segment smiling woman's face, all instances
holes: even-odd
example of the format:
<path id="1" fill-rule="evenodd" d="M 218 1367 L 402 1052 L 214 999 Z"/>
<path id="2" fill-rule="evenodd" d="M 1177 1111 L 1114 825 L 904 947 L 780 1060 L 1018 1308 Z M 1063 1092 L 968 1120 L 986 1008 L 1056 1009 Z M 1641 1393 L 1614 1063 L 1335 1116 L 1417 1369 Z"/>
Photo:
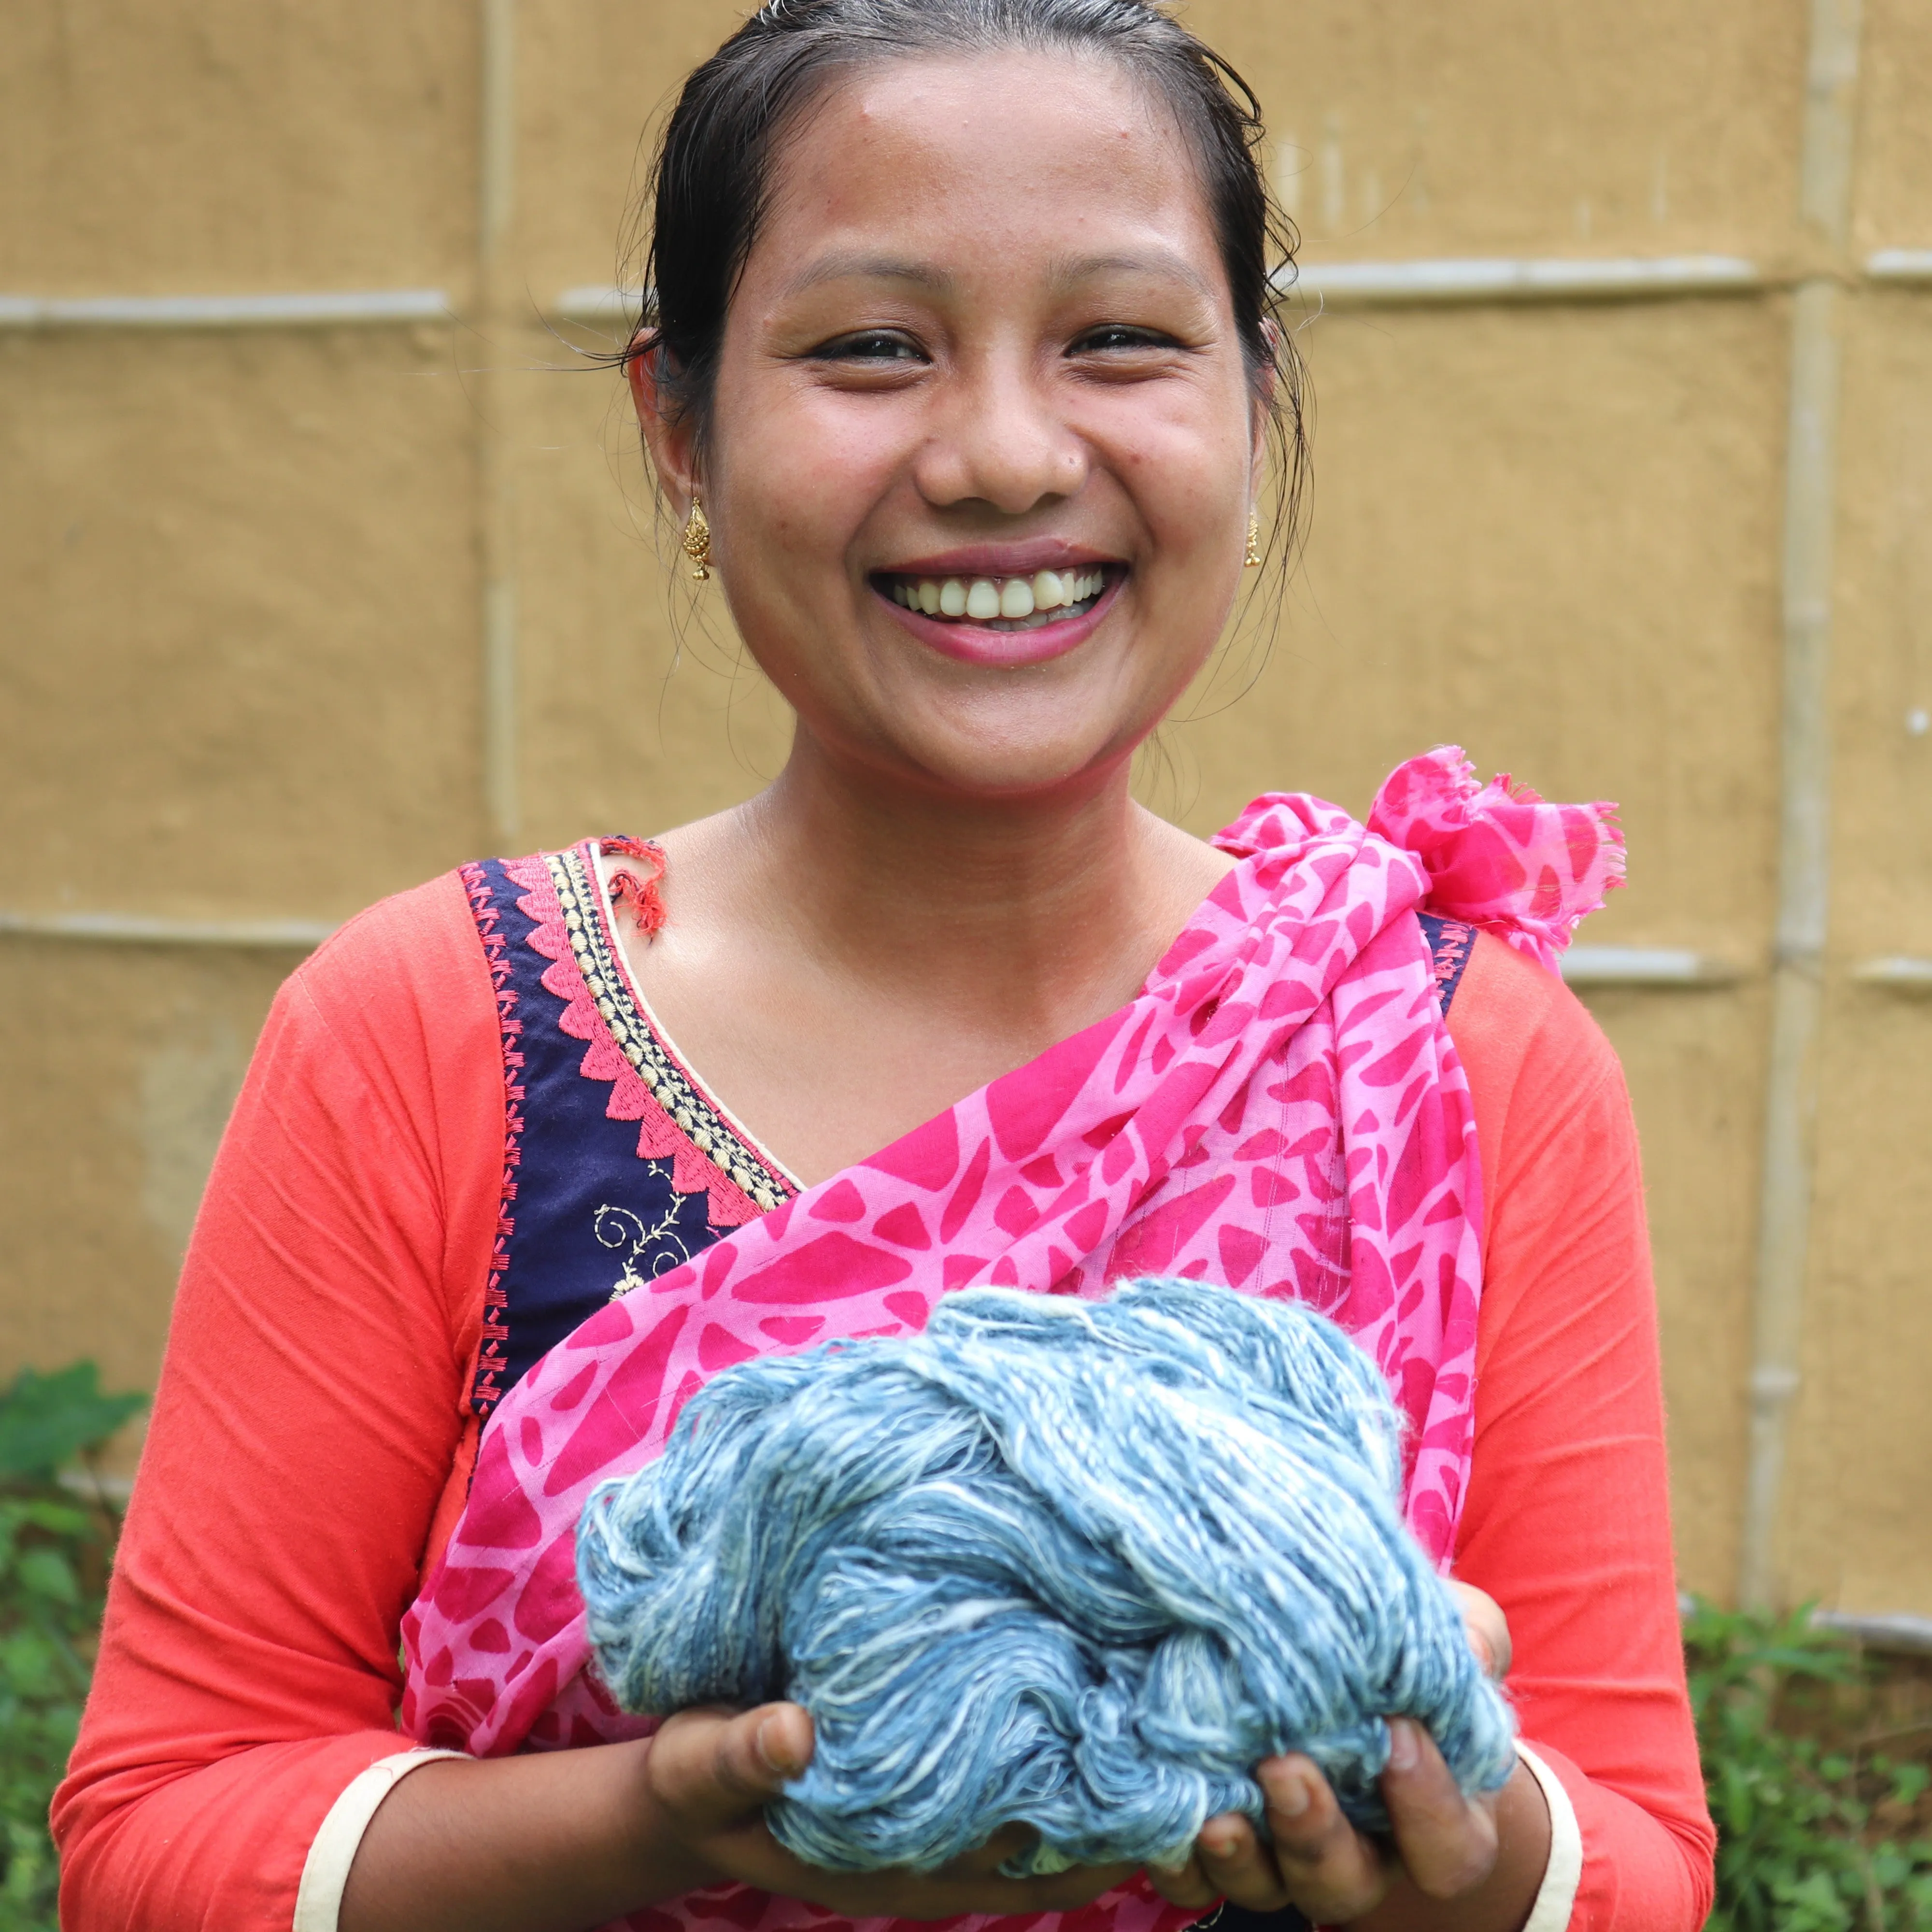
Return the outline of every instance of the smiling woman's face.
<path id="1" fill-rule="evenodd" d="M 1201 183 L 1172 116 L 1117 66 L 1089 57 L 1017 52 L 867 64 L 812 106 L 774 154 L 772 197 L 728 316 L 701 478 L 720 578 L 749 649 L 827 754 L 886 778 L 964 799 L 1082 790 L 1117 770 L 1172 704 L 1216 643 L 1238 588 L 1263 428 Z M 676 478 L 688 452 L 645 413 L 663 472 Z"/>

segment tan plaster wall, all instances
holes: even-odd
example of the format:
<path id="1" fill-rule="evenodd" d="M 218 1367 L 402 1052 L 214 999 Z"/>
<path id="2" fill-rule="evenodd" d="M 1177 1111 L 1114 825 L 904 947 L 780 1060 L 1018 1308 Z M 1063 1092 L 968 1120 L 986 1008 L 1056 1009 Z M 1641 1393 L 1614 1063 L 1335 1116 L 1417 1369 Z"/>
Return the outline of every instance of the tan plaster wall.
<path id="1" fill-rule="evenodd" d="M 193 8 L 146 7 L 136 0 L 10 0 L 0 81 L 0 288 L 45 295 L 444 284 L 464 277 L 474 254 L 478 81 L 477 9 L 458 0 L 332 0 L 324 7 L 290 0 L 198 0 Z"/>
<path id="2" fill-rule="evenodd" d="M 338 917 L 448 864 L 479 837 L 472 421 L 443 331 L 0 334 L 0 448 L 12 486 L 0 530 L 0 573 L 8 587 L 9 646 L 0 659 L 0 833 L 9 910 L 99 907 L 172 914 Z"/>
<path id="3" fill-rule="evenodd" d="M 334 918 L 486 848 L 480 624 L 488 450 L 507 480 L 501 556 L 516 586 L 518 782 L 524 843 L 664 826 L 746 794 L 783 759 L 788 722 L 710 601 L 664 571 L 615 379 L 572 357 L 596 332 L 543 320 L 562 290 L 616 280 L 642 128 L 740 12 L 718 0 L 519 0 L 514 44 L 513 199 L 491 308 L 478 308 L 482 8 L 440 0 L 143 9 L 121 0 L 24 0 L 0 52 L 0 296 L 442 288 L 460 317 L 451 326 L 233 332 L 0 332 L 0 913 L 104 910 L 177 916 Z M 1141 772 L 1144 795 L 1200 830 L 1264 788 L 1306 785 L 1359 808 L 1396 758 L 1445 738 L 1555 794 L 1622 800 L 1632 880 L 1588 935 L 1594 943 L 1692 946 L 1738 968 L 1732 986 L 1589 996 L 1626 1064 L 1646 1145 L 1685 1580 L 1724 1594 L 1736 1569 L 1776 862 L 1780 538 L 1790 308 L 1778 291 L 1688 302 L 1302 313 L 1318 403 L 1312 539 L 1271 649 L 1241 632 Z M 1250 74 L 1271 115 L 1276 176 L 1305 229 L 1309 262 L 1478 256 L 1748 254 L 1777 272 L 1809 256 L 1795 217 L 1808 8 L 1799 0 L 1545 5 L 1525 0 L 1196 0 L 1190 18 Z M 1834 877 L 1808 1325 L 1783 1526 L 1786 1587 L 1858 1610 L 1932 1611 L 1932 1554 L 1918 1500 L 1930 1455 L 1932 1007 L 1853 980 L 1858 959 L 1932 951 L 1932 741 L 1904 721 L 1932 700 L 1932 295 L 1853 287 L 1848 298 L 1834 689 Z M 1 938 L 1 1370 L 94 1353 L 114 1382 L 152 1378 L 179 1248 L 214 1138 L 286 954 Z M 1932 28 L 1911 0 L 1867 0 L 1855 223 L 1857 248 L 1932 246 L 1925 90 Z"/>
<path id="4" fill-rule="evenodd" d="M 1328 0 L 1285 8 L 1278 0 L 1196 0 L 1190 20 L 1231 56 L 1262 95 L 1276 148 L 1276 183 L 1310 240 L 1311 260 L 1420 256 L 1702 252 L 1763 248 L 1787 229 L 1793 200 L 1806 11 L 1780 0 L 1707 0 L 1695 7 L 1652 0 L 1613 6 L 1486 0 L 1475 6 L 1431 7 L 1414 0 Z"/>
<path id="5" fill-rule="evenodd" d="M 1799 1456 L 1786 1522 L 1791 1574 L 1832 1578 L 1849 1602 L 1932 1605 L 1932 1541 L 1924 1498 L 1932 1460 L 1932 1408 L 1924 1393 L 1932 1331 L 1932 998 L 1909 1000 L 1835 975 L 1827 979 L 1816 1213 L 1804 1369 L 1793 1444 Z M 1838 552 L 1833 932 L 1841 958 L 1932 953 L 1932 734 L 1907 729 L 1908 713 L 1932 705 L 1932 297 L 1888 292 L 1862 302 L 1846 328 L 1844 421 L 1846 452 Z M 1920 32 L 1917 53 L 1932 55 L 1932 34 Z"/>
<path id="6" fill-rule="evenodd" d="M 1916 0 L 1863 0 L 1868 58 L 1864 62 L 1854 214 L 1856 238 L 1861 248 L 1932 248 L 1932 118 L 1924 110 L 1932 87 L 1932 14 Z"/>

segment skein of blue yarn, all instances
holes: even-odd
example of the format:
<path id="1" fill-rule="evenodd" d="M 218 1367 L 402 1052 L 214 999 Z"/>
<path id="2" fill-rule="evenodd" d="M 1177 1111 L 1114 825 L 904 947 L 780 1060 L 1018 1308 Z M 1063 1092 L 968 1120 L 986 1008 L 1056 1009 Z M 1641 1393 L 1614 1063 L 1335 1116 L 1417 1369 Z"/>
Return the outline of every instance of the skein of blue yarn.
<path id="1" fill-rule="evenodd" d="M 1018 1820 L 1039 1834 L 1006 1868 L 1019 1876 L 1115 1862 L 1178 1863 L 1208 1816 L 1263 1810 L 1253 1766 L 1288 1750 L 1311 1756 L 1358 1825 L 1386 1828 L 1376 1780 L 1388 1760 L 1388 1716 L 1419 1719 L 1466 1791 L 1498 1789 L 1514 1764 L 1511 1714 L 1469 1650 L 1457 1606 L 1400 1520 L 1401 1424 L 1376 1368 L 1334 1324 L 1305 1309 L 1190 1280 L 1144 1280 L 1096 1302 L 981 1288 L 943 1298 L 922 1334 L 846 1342 L 734 1366 L 692 1400 L 656 1462 L 592 1492 L 578 1531 L 578 1574 L 598 1668 L 625 1708 L 663 1715 L 700 1702 L 799 1702 L 817 1727 L 814 1760 L 767 1809 L 774 1835 L 802 1859 L 832 1870 L 938 1868 Z"/>

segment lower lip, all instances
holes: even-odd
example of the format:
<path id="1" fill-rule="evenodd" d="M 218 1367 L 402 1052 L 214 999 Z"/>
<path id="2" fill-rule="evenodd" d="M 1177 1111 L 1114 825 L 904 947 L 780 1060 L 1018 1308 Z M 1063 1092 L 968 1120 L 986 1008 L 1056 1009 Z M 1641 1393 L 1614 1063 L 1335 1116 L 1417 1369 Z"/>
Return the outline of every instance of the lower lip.
<path id="1" fill-rule="evenodd" d="M 1088 610 L 1076 616 L 1024 631 L 1003 632 L 944 621 L 907 609 L 874 586 L 874 592 L 888 611 L 921 641 L 940 654 L 960 662 L 988 668 L 1015 669 L 1042 664 L 1067 655 L 1085 641 L 1110 608 L 1126 575 L 1112 574 L 1097 600 Z"/>

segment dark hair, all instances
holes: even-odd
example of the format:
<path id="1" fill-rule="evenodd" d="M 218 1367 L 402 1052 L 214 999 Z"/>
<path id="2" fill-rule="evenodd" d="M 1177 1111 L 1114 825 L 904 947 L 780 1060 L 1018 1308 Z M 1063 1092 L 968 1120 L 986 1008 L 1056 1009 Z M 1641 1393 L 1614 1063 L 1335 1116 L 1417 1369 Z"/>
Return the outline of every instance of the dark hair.
<path id="1" fill-rule="evenodd" d="M 1258 386 L 1272 374 L 1272 422 L 1282 484 L 1275 534 L 1293 537 L 1306 466 L 1306 385 L 1299 356 L 1274 314 L 1292 274 L 1298 235 L 1270 197 L 1256 152 L 1264 135 L 1258 100 L 1234 68 L 1148 0 L 769 0 L 688 78 L 664 128 L 647 192 L 652 218 L 643 263 L 644 308 L 629 354 L 660 350 L 658 379 L 671 408 L 694 420 L 700 448 L 711 411 L 727 311 L 769 202 L 773 150 L 781 131 L 843 70 L 883 58 L 1010 47 L 1086 49 L 1108 55 L 1156 94 L 1175 116 L 1201 171 L 1246 359 Z"/>

